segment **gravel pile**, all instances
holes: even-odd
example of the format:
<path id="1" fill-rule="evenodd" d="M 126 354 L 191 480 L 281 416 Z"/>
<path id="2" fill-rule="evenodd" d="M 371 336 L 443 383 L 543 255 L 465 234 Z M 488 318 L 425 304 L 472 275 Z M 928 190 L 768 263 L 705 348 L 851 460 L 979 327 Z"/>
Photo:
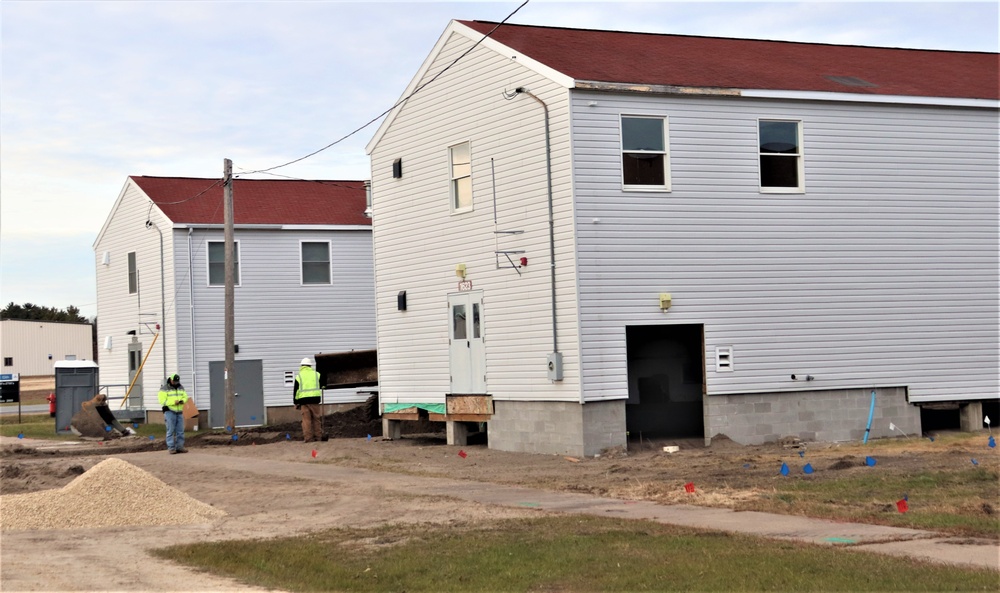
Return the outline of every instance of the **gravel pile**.
<path id="1" fill-rule="evenodd" d="M 24 494 L 3 496 L 0 500 L 0 530 L 58 529 L 192 524 L 206 522 L 225 516 L 225 512 L 203 503 L 168 485 L 144 470 L 117 458 L 108 458 L 93 467 L 62 488 Z"/>

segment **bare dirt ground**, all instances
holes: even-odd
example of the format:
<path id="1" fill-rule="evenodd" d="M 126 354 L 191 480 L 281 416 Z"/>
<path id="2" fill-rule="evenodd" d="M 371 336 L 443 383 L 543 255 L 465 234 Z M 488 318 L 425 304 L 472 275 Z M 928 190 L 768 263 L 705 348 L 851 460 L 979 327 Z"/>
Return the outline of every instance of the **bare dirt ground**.
<path id="1" fill-rule="evenodd" d="M 7 495 L 61 487 L 111 454 L 126 459 L 196 499 L 225 510 L 230 517 L 209 525 L 3 532 L 1 590 L 205 591 L 250 590 L 241 584 L 193 572 L 149 556 L 146 549 L 191 541 L 285 536 L 337 526 L 362 527 L 394 522 L 482 522 L 504 517 L 535 514 L 538 510 L 490 507 L 452 499 L 408 494 L 399 488 L 408 475 L 508 484 L 624 499 L 754 509 L 755 501 L 773 492 L 779 480 L 828 480 L 868 471 L 864 457 L 876 456 L 881 471 L 908 473 L 970 465 L 970 456 L 980 456 L 982 465 L 995 473 L 1000 465 L 995 449 L 985 453 L 979 441 L 945 444 L 914 437 L 904 447 L 894 443 L 846 444 L 811 444 L 804 448 L 787 448 L 776 445 L 747 447 L 719 436 L 709 448 L 696 441 L 647 441 L 631 443 L 629 451 L 609 451 L 596 458 L 499 452 L 478 443 L 463 447 L 446 445 L 443 433 L 406 433 L 397 441 L 382 440 L 378 422 L 363 407 L 327 418 L 328 442 L 302 443 L 297 424 L 237 432 L 235 441 L 229 434 L 187 433 L 188 455 L 167 455 L 163 442 L 132 437 L 76 445 L 28 444 L 5 438 L 0 447 L 0 494 Z M 322 482 L 314 472 L 328 465 L 376 470 L 362 481 Z M 285 477 L 261 480 L 259 476 L 233 468 L 249 462 L 272 463 L 271 467 L 288 467 Z M 94 512 L 115 513 L 115 499 L 94 501 Z M 871 502 L 894 514 L 893 499 Z M 664 453 L 662 447 L 673 443 L 682 447 L 678 453 Z M 998 512 L 996 500 L 981 510 L 988 515 Z M 801 468 L 808 462 L 816 472 L 805 477 Z M 791 476 L 780 476 L 781 463 L 789 464 Z M 684 484 L 694 483 L 695 493 L 686 493 Z M 411 430 L 425 431 L 428 426 L 410 426 Z"/>

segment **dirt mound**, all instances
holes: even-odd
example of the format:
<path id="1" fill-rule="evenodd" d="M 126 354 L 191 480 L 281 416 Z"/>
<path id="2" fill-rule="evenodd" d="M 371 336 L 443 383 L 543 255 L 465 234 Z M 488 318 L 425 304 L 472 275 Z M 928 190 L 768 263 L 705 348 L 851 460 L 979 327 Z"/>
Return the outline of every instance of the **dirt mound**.
<path id="1" fill-rule="evenodd" d="M 713 436 L 711 439 L 710 449 L 715 450 L 741 449 L 745 449 L 745 446 L 733 441 L 731 438 L 724 434 L 720 433 Z"/>
<path id="2" fill-rule="evenodd" d="M 59 529 L 151 525 L 175 525 L 208 522 L 226 515 L 223 511 L 211 507 L 166 484 L 148 472 L 117 458 L 108 458 L 77 477 L 63 488 L 4 497 L 0 517 L 0 530 Z"/>

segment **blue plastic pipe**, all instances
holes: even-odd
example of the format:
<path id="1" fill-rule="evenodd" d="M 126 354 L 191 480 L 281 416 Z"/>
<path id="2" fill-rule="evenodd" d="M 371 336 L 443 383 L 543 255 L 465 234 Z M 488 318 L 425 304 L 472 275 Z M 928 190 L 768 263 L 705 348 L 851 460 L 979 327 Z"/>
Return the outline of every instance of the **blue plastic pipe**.
<path id="1" fill-rule="evenodd" d="M 872 389 L 871 396 L 871 401 L 869 415 L 866 429 L 863 441 L 864 444 L 867 444 L 873 419 L 875 405 L 876 391 Z"/>

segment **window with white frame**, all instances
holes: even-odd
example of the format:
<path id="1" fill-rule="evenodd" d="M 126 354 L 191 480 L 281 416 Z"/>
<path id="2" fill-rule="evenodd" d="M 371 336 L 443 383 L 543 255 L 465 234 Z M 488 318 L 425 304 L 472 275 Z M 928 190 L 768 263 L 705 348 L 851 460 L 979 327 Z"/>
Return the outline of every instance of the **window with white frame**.
<path id="1" fill-rule="evenodd" d="M 331 269 L 330 242 L 314 242 L 302 241 L 301 246 L 301 284 L 331 284 Z"/>
<path id="2" fill-rule="evenodd" d="M 225 286 L 225 241 L 209 241 L 207 253 L 208 263 L 208 286 Z M 233 270 L 234 286 L 240 286 L 240 258 L 239 241 L 234 241 L 233 262 Z"/>
<path id="3" fill-rule="evenodd" d="M 670 185 L 667 121 L 665 117 L 631 116 L 621 115 L 622 187 L 629 190 L 650 190 L 669 191 Z"/>
<path id="4" fill-rule="evenodd" d="M 766 120 L 760 119 L 758 123 L 760 190 L 766 193 L 796 193 L 804 191 L 804 174 L 802 146 L 802 129 L 800 121 L 784 120 Z"/>
<path id="5" fill-rule="evenodd" d="M 129 294 L 136 294 L 138 291 L 138 276 L 137 267 L 136 252 L 129 252 L 127 255 L 128 277 L 128 290 Z"/>
<path id="6" fill-rule="evenodd" d="M 466 142 L 449 148 L 450 176 L 450 191 L 452 212 L 462 212 L 471 210 L 473 206 L 471 172 L 471 156 L 470 143 Z"/>

